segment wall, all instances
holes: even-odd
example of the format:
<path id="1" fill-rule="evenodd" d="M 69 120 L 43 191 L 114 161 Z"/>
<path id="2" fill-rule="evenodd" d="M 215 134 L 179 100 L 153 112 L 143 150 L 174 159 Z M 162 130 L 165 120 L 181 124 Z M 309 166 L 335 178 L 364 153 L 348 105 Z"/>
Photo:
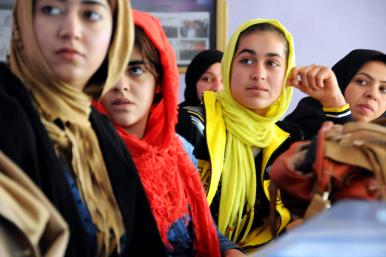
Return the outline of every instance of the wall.
<path id="1" fill-rule="evenodd" d="M 295 42 L 297 64 L 301 66 L 316 63 L 331 66 L 340 58 L 355 48 L 371 48 L 386 52 L 386 0 L 228 0 L 229 11 L 228 16 L 228 28 L 229 36 L 242 23 L 251 18 L 274 18 L 280 20 L 288 30 L 292 32 Z M 297 102 L 303 95 L 299 91 L 295 90 L 293 102 L 290 108 L 289 112 L 295 107 Z M 180 100 L 183 100 L 184 80 L 184 75 L 180 74 Z M 13 0 L 0 0 L 0 8 L 13 2 Z"/>
<path id="2" fill-rule="evenodd" d="M 229 10 L 228 27 L 229 36 L 242 23 L 251 18 L 274 18 L 280 20 L 283 24 L 294 36 L 297 65 L 305 65 L 316 63 L 331 66 L 340 58 L 355 48 L 371 48 L 386 52 L 386 0 L 229 0 L 228 3 Z M 297 101 L 304 96 L 299 91 L 295 90 L 293 102 L 289 111 L 295 108 Z M 183 91 L 184 85 L 184 76 L 181 74 L 180 79 L 181 91 Z"/>

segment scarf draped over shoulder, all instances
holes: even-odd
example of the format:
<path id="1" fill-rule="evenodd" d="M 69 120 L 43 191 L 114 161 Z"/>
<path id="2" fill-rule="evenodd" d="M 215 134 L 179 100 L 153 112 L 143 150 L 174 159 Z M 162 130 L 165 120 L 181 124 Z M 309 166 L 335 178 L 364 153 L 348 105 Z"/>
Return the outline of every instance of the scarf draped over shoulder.
<path id="1" fill-rule="evenodd" d="M 218 226 L 220 231 L 233 240 L 239 242 L 246 238 L 253 222 L 254 212 L 254 208 L 256 201 L 256 188 L 257 184 L 261 185 L 262 177 L 256 177 L 256 174 L 260 174 L 260 171 L 256 171 L 252 148 L 258 149 L 262 149 L 268 146 L 271 142 L 274 136 L 274 129 L 275 123 L 280 120 L 288 108 L 292 97 L 292 87 L 285 86 L 287 78 L 291 70 L 295 65 L 295 59 L 294 46 L 292 36 L 279 21 L 271 19 L 251 19 L 239 27 L 233 34 L 225 50 L 221 65 L 224 84 L 224 90 L 220 92 L 216 93 L 216 99 L 220 104 L 226 129 L 227 137 L 225 149 L 225 160 L 222 172 L 222 183 Z M 281 93 L 276 102 L 270 106 L 268 111 L 265 116 L 261 116 L 250 110 L 242 106 L 232 97 L 230 89 L 230 80 L 232 60 L 236 50 L 236 45 L 242 32 L 253 25 L 263 23 L 268 23 L 273 25 L 282 31 L 288 43 L 288 56 L 285 77 Z"/>
<path id="2" fill-rule="evenodd" d="M 111 186 L 108 173 L 96 135 L 89 120 L 91 109 L 91 96 L 84 91 L 82 92 L 71 85 L 57 80 L 43 57 L 38 45 L 33 26 L 33 0 L 20 0 L 15 2 L 14 15 L 14 25 L 11 43 L 10 60 L 11 70 L 23 83 L 30 93 L 35 104 L 40 114 L 41 120 L 47 130 L 57 155 L 66 161 L 73 172 L 74 176 L 83 199 L 97 228 L 99 252 L 107 256 L 118 246 L 119 251 L 119 241 L 124 232 L 122 217 Z M 107 76 L 103 85 L 86 85 L 86 89 L 96 95 L 100 95 L 108 90 L 114 85 L 125 68 L 133 45 L 133 25 L 129 3 L 125 0 L 110 0 L 109 2 L 115 21 L 110 46 L 106 60 L 108 64 L 107 69 Z M 35 53 L 32 58 L 26 53 Z"/>

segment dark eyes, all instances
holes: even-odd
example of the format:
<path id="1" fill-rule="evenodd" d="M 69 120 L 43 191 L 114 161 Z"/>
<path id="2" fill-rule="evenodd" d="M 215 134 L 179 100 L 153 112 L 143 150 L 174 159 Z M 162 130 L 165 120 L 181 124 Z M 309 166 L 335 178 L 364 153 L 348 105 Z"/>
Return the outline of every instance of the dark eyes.
<path id="1" fill-rule="evenodd" d="M 214 81 L 214 77 L 210 76 L 204 76 L 200 78 L 201 81 L 208 82 L 209 83 Z"/>
<path id="2" fill-rule="evenodd" d="M 355 83 L 361 86 L 364 86 L 368 84 L 368 81 L 367 81 L 363 79 L 357 79 L 356 78 Z"/>
<path id="3" fill-rule="evenodd" d="M 129 66 L 127 70 L 130 75 L 139 76 L 145 73 L 145 69 L 143 67 L 139 66 Z"/>
<path id="4" fill-rule="evenodd" d="M 56 16 L 62 14 L 63 12 L 59 7 L 49 6 L 44 6 L 41 8 L 41 12 L 48 15 Z"/>
<path id="5" fill-rule="evenodd" d="M 281 66 L 280 62 L 276 60 L 266 60 L 265 63 L 266 66 L 272 68 L 276 68 Z M 241 64 L 250 65 L 251 65 L 257 62 L 256 61 L 254 58 L 241 58 L 240 61 Z"/>
<path id="6" fill-rule="evenodd" d="M 45 5 L 40 8 L 40 9 L 43 14 L 51 16 L 58 16 L 64 14 L 64 8 L 57 6 L 49 5 Z M 98 12 L 94 10 L 90 9 L 86 9 L 82 11 L 82 15 L 86 20 L 93 21 L 98 21 L 102 19 L 102 15 Z"/>
<path id="7" fill-rule="evenodd" d="M 98 21 L 102 19 L 102 15 L 94 11 L 85 11 L 83 16 L 88 19 L 92 21 Z"/>
<path id="8" fill-rule="evenodd" d="M 385 85 L 381 85 L 380 87 L 380 91 L 382 94 L 386 94 L 386 86 Z"/>
<path id="9" fill-rule="evenodd" d="M 367 80 L 359 78 L 358 78 L 354 80 L 357 85 L 361 86 L 365 86 L 370 85 L 370 82 Z M 386 86 L 384 85 L 380 85 L 379 90 L 382 94 L 386 94 Z"/>

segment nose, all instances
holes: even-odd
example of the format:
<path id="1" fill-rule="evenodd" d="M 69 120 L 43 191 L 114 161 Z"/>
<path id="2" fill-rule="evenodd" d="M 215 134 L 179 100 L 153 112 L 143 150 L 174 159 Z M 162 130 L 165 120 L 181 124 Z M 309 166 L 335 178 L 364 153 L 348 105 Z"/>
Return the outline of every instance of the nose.
<path id="1" fill-rule="evenodd" d="M 378 87 L 379 86 L 374 85 L 372 86 L 366 90 L 365 89 L 364 95 L 366 98 L 370 98 L 376 100 L 379 98 L 380 93 Z"/>
<path id="2" fill-rule="evenodd" d="M 64 14 L 60 26 L 59 33 L 59 37 L 65 39 L 80 39 L 82 34 L 81 31 L 81 21 L 76 11 L 70 10 Z"/>
<path id="3" fill-rule="evenodd" d="M 265 80 L 267 75 L 266 70 L 263 63 L 257 62 L 253 69 L 252 74 L 252 79 L 255 80 Z"/>
<path id="4" fill-rule="evenodd" d="M 114 89 L 117 93 L 123 94 L 127 93 L 130 89 L 130 85 L 128 80 L 127 80 L 124 75 L 122 78 L 121 77 L 115 86 Z"/>
<path id="5" fill-rule="evenodd" d="M 223 84 L 222 77 L 220 76 L 216 76 L 214 80 L 213 79 L 212 91 L 218 91 L 223 89 Z"/>

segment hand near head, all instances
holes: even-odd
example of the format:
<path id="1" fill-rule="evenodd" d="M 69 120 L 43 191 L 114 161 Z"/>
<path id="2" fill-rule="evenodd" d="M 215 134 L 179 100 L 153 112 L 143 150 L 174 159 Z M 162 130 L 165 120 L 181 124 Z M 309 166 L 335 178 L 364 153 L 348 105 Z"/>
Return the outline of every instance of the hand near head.
<path id="1" fill-rule="evenodd" d="M 339 87 L 336 77 L 334 73 L 330 68 L 319 65 L 313 65 L 301 67 L 294 67 L 291 72 L 287 81 L 287 85 L 295 87 L 312 97 L 319 101 L 324 107 L 335 108 L 343 107 L 346 103 L 344 96 Z"/>

